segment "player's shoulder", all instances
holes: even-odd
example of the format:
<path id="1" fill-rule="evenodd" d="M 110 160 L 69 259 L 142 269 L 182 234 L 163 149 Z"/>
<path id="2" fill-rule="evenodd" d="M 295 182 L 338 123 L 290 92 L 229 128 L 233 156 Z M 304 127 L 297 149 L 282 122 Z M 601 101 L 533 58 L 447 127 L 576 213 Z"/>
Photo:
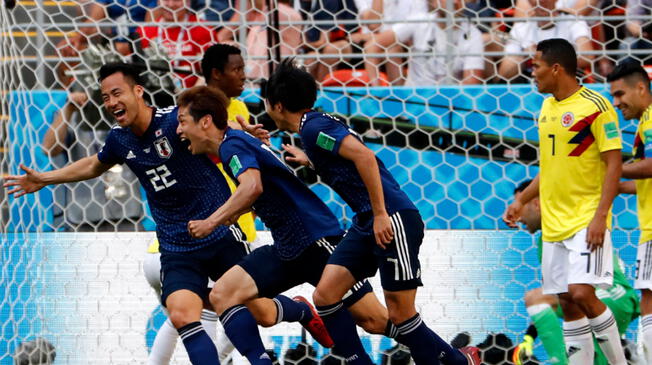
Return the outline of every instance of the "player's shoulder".
<path id="1" fill-rule="evenodd" d="M 167 107 L 161 108 L 155 108 L 154 113 L 155 113 L 154 117 L 157 118 L 161 118 L 166 119 L 173 118 L 176 120 L 178 108 L 176 105 L 172 105 Z"/>
<path id="2" fill-rule="evenodd" d="M 344 123 L 338 118 L 330 114 L 326 113 L 312 111 L 303 115 L 301 122 L 302 129 L 300 130 L 305 131 L 318 130 L 326 128 L 332 128 L 345 127 Z"/>
<path id="3" fill-rule="evenodd" d="M 600 93 L 585 87 L 581 87 L 583 88 L 577 93 L 575 95 L 572 101 L 579 107 L 584 107 L 601 113 L 609 111 L 613 109 L 610 102 Z"/>
<path id="4" fill-rule="evenodd" d="M 644 125 L 652 124 L 652 104 L 650 104 L 643 113 L 640 120 L 640 124 L 642 125 L 646 124 Z"/>

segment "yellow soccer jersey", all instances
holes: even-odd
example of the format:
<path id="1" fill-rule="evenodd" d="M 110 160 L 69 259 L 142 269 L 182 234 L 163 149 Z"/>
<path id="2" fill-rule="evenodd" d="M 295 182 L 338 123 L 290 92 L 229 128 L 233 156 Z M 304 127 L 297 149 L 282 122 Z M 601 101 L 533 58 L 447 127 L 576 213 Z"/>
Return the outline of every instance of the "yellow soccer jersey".
<path id="1" fill-rule="evenodd" d="M 637 192 L 637 207 L 639 224 L 641 232 L 639 243 L 643 243 L 652 240 L 652 179 L 636 179 L 635 181 Z M 652 105 L 650 105 L 643 114 L 640 120 L 635 138 L 633 151 L 636 162 L 646 158 L 652 158 Z"/>
<path id="2" fill-rule="evenodd" d="M 544 101 L 538 121 L 540 150 L 540 199 L 541 203 L 543 240 L 547 242 L 557 242 L 567 239 L 582 229 L 587 227 L 593 218 L 600 201 L 607 166 L 601 159 L 601 152 L 622 148 L 617 115 L 611 104 L 601 95 L 582 86 L 578 91 L 566 99 L 558 101 L 552 96 Z M 611 228 L 611 212 L 607 219 L 607 226 Z"/>
<path id="3" fill-rule="evenodd" d="M 236 118 L 237 115 L 241 115 L 248 122 L 250 118 L 249 112 L 245 103 L 232 97 L 227 110 L 229 121 L 233 121 L 237 123 Z M 245 234 L 248 241 L 253 242 L 256 237 L 256 232 L 253 214 L 252 213 L 248 213 L 241 216 L 238 220 L 238 224 Z M 235 191 L 236 185 L 226 173 L 223 168 L 222 163 L 217 163 L 218 167 L 225 177 L 232 192 Z"/>

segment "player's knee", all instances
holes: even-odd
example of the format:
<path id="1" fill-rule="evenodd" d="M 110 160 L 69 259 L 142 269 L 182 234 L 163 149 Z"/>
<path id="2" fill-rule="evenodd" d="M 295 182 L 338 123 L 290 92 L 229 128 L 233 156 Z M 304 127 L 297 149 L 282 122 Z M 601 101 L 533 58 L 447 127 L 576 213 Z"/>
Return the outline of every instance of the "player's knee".
<path id="1" fill-rule="evenodd" d="M 214 309 L 216 313 L 221 314 L 232 305 L 230 305 L 229 297 L 224 287 L 216 283 L 209 295 L 209 300 Z"/>
<path id="2" fill-rule="evenodd" d="M 318 286 L 313 293 L 313 302 L 315 306 L 325 306 L 333 304 L 338 301 L 336 298 L 332 298 L 332 296 L 328 294 L 327 290 L 323 290 Z"/>
<path id="3" fill-rule="evenodd" d="M 595 290 L 593 287 L 589 286 L 581 285 L 583 286 L 577 286 L 569 289 L 570 299 L 575 303 L 581 306 L 589 303 L 595 299 L 596 301 Z"/>
<path id="4" fill-rule="evenodd" d="M 542 292 L 541 288 L 536 288 L 525 293 L 524 299 L 526 307 L 529 307 L 537 304 L 541 304 L 542 302 Z"/>
<path id="5" fill-rule="evenodd" d="M 370 334 L 384 334 L 387 326 L 388 317 L 380 318 L 369 316 L 364 316 L 361 318 L 355 318 L 356 324 Z"/>
<path id="6" fill-rule="evenodd" d="M 180 309 L 171 310 L 169 314 L 169 318 L 175 328 L 178 329 L 184 326 L 196 321 L 191 312 L 182 308 L 178 308 Z"/>

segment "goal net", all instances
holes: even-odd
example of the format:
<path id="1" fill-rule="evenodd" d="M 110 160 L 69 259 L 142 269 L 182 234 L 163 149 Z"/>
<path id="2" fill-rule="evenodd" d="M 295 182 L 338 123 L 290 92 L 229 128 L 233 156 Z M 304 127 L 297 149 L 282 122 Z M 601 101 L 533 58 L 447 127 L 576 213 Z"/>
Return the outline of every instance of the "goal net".
<path id="1" fill-rule="evenodd" d="M 182 90 L 203 80 L 199 65 L 204 49 L 217 41 L 231 42 L 241 48 L 246 64 L 247 87 L 239 99 L 245 102 L 253 119 L 274 130 L 260 99 L 259 84 L 282 58 L 293 56 L 321 83 L 316 108 L 344 119 L 383 161 L 419 209 L 428 229 L 421 254 L 424 285 L 416 301 L 426 323 L 448 340 L 467 330 L 473 344 L 481 343 L 490 334 L 505 334 L 511 342 L 494 345 L 502 364 L 511 362 L 509 350 L 521 341 L 529 322 L 523 299 L 525 292 L 541 285 L 535 235 L 508 229 L 501 219 L 517 185 L 538 173 L 538 136 L 535 122 L 543 97 L 532 84 L 530 58 L 538 37 L 569 39 L 578 50 L 578 76 L 588 88 L 608 96 L 605 77 L 616 63 L 631 58 L 652 65 L 649 3 L 614 0 L 580 2 L 571 0 L 495 1 L 415 0 L 312 0 L 188 0 L 182 1 L 158 0 L 4 0 L 0 6 L 0 82 L 2 86 L 0 125 L 0 171 L 3 176 L 21 173 L 20 164 L 44 172 L 98 152 L 113 122 L 103 114 L 97 71 L 103 63 L 122 60 L 132 62 L 142 69 L 150 102 L 160 107 L 171 105 Z M 149 348 L 165 316 L 144 277 L 142 266 L 155 225 L 148 212 L 144 191 L 127 167 L 116 166 L 98 179 L 46 188 L 36 194 L 15 198 L 0 189 L 0 272 L 0 364 L 11 364 L 20 353 L 56 354 L 56 363 L 144 364 Z M 619 196 L 614 203 L 614 243 L 628 278 L 633 278 L 638 236 L 635 197 Z M 353 214 L 340 197 L 320 182 L 310 169 L 296 168 L 297 175 L 308 183 L 348 228 Z M 287 351 L 302 341 L 300 327 L 280 326 L 263 331 L 266 343 L 282 360 Z M 377 364 L 396 353 L 392 340 L 364 334 L 363 342 Z M 620 119 L 625 159 L 630 158 L 637 122 Z M 298 143 L 297 137 L 273 130 L 272 146 L 280 153 L 282 143 Z M 317 362 L 327 353 L 308 338 L 315 351 L 306 357 Z M 636 342 L 637 321 L 633 321 L 625 337 Z M 272 243 L 261 221 L 256 224 L 266 243 Z M 292 292 L 310 297 L 311 289 L 303 286 Z M 181 346 L 173 361 L 188 361 Z M 545 362 L 544 349 L 538 344 L 534 355 Z"/>

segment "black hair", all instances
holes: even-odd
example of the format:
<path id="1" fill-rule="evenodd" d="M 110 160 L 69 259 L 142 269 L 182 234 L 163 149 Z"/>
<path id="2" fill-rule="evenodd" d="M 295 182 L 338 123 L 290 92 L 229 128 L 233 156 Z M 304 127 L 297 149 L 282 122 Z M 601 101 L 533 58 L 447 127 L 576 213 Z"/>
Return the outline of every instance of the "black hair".
<path id="1" fill-rule="evenodd" d="M 627 82 L 636 81 L 642 81 L 649 90 L 650 86 L 650 80 L 647 71 L 643 68 L 639 62 L 635 61 L 625 61 L 618 64 L 614 69 L 607 77 L 607 82 L 612 82 L 621 79 L 626 79 Z"/>
<path id="2" fill-rule="evenodd" d="M 284 108 L 291 112 L 298 112 L 302 110 L 309 109 L 313 107 L 317 97 L 317 85 L 313 76 L 302 68 L 297 67 L 294 63 L 294 58 L 287 58 L 281 62 L 264 85 L 264 90 L 261 90 L 263 97 L 267 99 L 270 105 L 274 105 L 280 102 Z"/>
<path id="3" fill-rule="evenodd" d="M 210 115 L 214 124 L 218 129 L 223 130 L 227 127 L 228 112 L 227 109 L 230 101 L 220 89 L 204 86 L 197 86 L 183 92 L 177 99 L 177 105 L 180 107 L 188 106 L 188 112 L 193 118 L 196 123 L 206 115 Z"/>
<path id="4" fill-rule="evenodd" d="M 99 82 L 116 73 L 122 73 L 127 80 L 135 85 L 142 85 L 143 87 L 144 83 L 140 75 L 140 70 L 134 66 L 134 65 L 122 62 L 115 62 L 111 63 L 108 63 L 102 66 L 99 71 Z"/>
<path id="5" fill-rule="evenodd" d="M 516 194 L 522 192 L 529 186 L 532 181 L 531 178 L 520 183 L 514 190 L 514 194 Z"/>
<path id="6" fill-rule="evenodd" d="M 551 39 L 543 40 L 537 44 L 536 50 L 542 52 L 542 58 L 547 64 L 552 65 L 556 63 L 562 66 L 568 75 L 574 76 L 576 74 L 577 66 L 577 55 L 574 47 L 571 43 L 564 39 L 558 38 L 553 38 Z"/>
<path id="7" fill-rule="evenodd" d="M 230 55 L 241 55 L 241 51 L 239 48 L 229 44 L 221 43 L 217 43 L 208 48 L 205 52 L 201 62 L 202 73 L 205 79 L 205 81 L 208 85 L 213 69 L 216 69 L 221 72 L 224 72 L 225 67 L 228 63 Z"/>

